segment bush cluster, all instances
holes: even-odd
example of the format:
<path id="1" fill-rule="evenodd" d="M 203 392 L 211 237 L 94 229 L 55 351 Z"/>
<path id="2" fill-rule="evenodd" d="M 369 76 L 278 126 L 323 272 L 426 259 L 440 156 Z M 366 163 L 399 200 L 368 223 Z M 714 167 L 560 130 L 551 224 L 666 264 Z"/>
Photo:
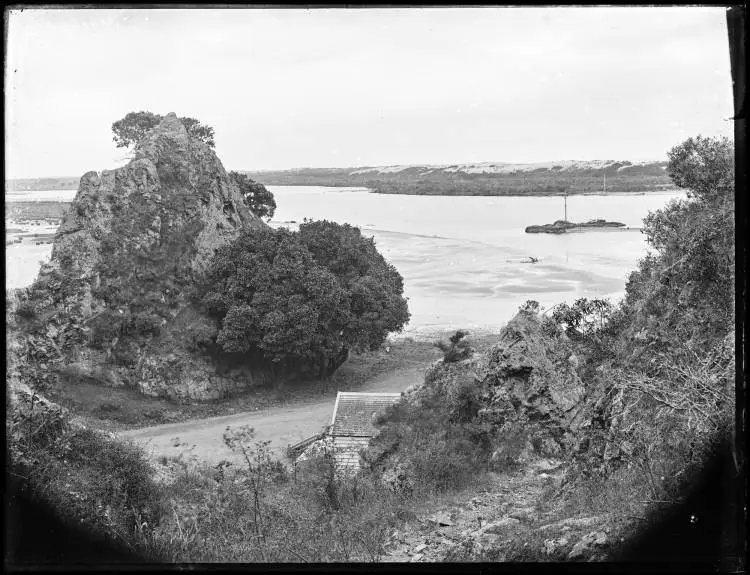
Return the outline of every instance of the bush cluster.
<path id="1" fill-rule="evenodd" d="M 363 237 L 358 228 L 326 221 L 318 222 L 306 221 L 297 233 L 285 229 L 245 228 L 235 241 L 220 248 L 214 256 L 205 281 L 200 289 L 200 300 L 207 312 L 220 325 L 216 342 L 222 352 L 249 355 L 261 351 L 267 360 L 285 367 L 297 368 L 302 364 L 313 365 L 320 376 L 331 375 L 347 357 L 350 349 L 378 349 L 389 332 L 400 330 L 409 317 L 401 276 L 378 252 L 372 239 Z"/>

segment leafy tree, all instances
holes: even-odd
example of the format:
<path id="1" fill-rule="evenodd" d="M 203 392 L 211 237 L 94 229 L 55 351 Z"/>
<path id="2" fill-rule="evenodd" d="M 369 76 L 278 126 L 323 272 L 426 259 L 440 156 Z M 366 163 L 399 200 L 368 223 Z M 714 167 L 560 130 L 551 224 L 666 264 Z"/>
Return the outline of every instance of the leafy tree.
<path id="1" fill-rule="evenodd" d="M 312 257 L 292 231 L 282 230 L 245 228 L 236 241 L 221 247 L 213 258 L 204 293 L 203 301 L 211 315 L 221 321 L 221 328 L 216 341 L 224 352 L 245 354 L 257 349 L 273 362 L 307 361 L 312 363 L 335 356 L 341 352 L 343 345 L 340 334 L 345 321 L 344 310 L 341 305 L 344 295 L 333 276 L 314 262 Z"/>
<path id="2" fill-rule="evenodd" d="M 215 147 L 215 143 L 214 139 L 215 133 L 213 128 L 203 124 L 197 119 L 189 117 L 180 117 L 180 119 L 187 131 L 190 137 L 198 139 L 213 149 Z"/>
<path id="3" fill-rule="evenodd" d="M 668 151 L 668 160 L 667 172 L 675 185 L 686 190 L 688 197 L 709 200 L 725 198 L 734 192 L 734 152 L 732 143 L 727 137 L 717 138 L 706 138 L 698 135 L 696 138 L 689 138 L 684 142 Z"/>
<path id="4" fill-rule="evenodd" d="M 161 122 L 162 117 L 147 111 L 142 111 L 138 112 L 130 112 L 123 118 L 113 123 L 112 128 L 114 135 L 113 139 L 117 147 L 130 147 L 136 144 L 151 130 Z"/>
<path id="5" fill-rule="evenodd" d="M 113 123 L 112 128 L 114 135 L 113 139 L 117 147 L 129 147 L 134 146 L 151 130 L 163 120 L 163 116 L 145 111 L 127 113 L 125 117 Z M 179 117 L 188 132 L 189 136 L 200 140 L 211 148 L 215 146 L 213 128 L 202 124 L 197 119 L 188 117 Z"/>
<path id="6" fill-rule="evenodd" d="M 324 220 L 320 221 L 305 220 L 299 227 L 299 238 L 313 256 L 316 262 L 334 275 L 347 296 L 348 319 L 343 336 L 346 342 L 358 349 L 376 349 L 383 344 L 388 333 L 400 330 L 409 319 L 408 303 L 403 296 L 403 279 L 394 266 L 388 263 L 377 250 L 374 239 L 362 236 L 360 229 L 347 224 L 340 224 Z"/>
<path id="7" fill-rule="evenodd" d="M 400 329 L 409 317 L 406 301 L 402 296 L 403 281 L 397 271 L 382 258 L 371 240 L 362 237 L 358 229 L 328 222 L 308 222 L 299 231 L 248 228 L 243 230 L 237 240 L 220 248 L 215 254 L 204 284 L 200 289 L 201 300 L 208 314 L 222 324 L 215 342 L 223 352 L 250 355 L 259 350 L 270 361 L 293 367 L 313 365 L 321 376 L 332 372 L 347 358 L 349 349 L 374 348 L 382 344 L 389 332 Z M 339 246 L 335 253 L 322 253 L 315 250 L 329 244 Z M 359 267 L 349 268 L 355 260 Z M 344 245 L 338 244 L 338 240 L 349 242 Z"/>
<path id="8" fill-rule="evenodd" d="M 258 216 L 269 220 L 273 217 L 276 207 L 276 203 L 273 194 L 264 185 L 254 181 L 244 174 L 232 170 L 229 174 L 239 188 L 244 201 L 251 211 Z"/>

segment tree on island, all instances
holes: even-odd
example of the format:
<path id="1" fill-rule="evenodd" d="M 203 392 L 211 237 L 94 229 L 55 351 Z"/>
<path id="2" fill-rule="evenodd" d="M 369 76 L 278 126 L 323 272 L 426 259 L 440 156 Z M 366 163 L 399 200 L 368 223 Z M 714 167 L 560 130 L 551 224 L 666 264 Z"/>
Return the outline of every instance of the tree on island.
<path id="1" fill-rule="evenodd" d="M 273 194 L 264 185 L 254 181 L 246 175 L 232 170 L 229 175 L 237 185 L 248 208 L 259 217 L 269 220 L 273 217 L 276 207 L 276 203 Z"/>
<path id="2" fill-rule="evenodd" d="M 114 135 L 113 140 L 118 148 L 135 146 L 145 135 L 163 120 L 163 116 L 145 111 L 127 113 L 125 117 L 113 123 L 112 128 Z M 187 131 L 189 136 L 200 140 L 213 149 L 215 145 L 213 128 L 202 124 L 199 120 L 189 117 L 179 117 Z"/>

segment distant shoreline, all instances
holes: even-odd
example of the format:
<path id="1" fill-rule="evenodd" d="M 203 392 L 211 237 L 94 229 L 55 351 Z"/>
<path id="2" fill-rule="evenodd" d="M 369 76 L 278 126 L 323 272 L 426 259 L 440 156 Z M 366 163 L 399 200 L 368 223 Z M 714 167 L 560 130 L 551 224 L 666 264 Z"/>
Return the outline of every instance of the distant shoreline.
<path id="1" fill-rule="evenodd" d="M 427 194 L 408 191 L 398 192 L 383 192 L 364 186 L 336 185 L 304 184 L 288 184 L 265 184 L 270 186 L 297 187 L 325 187 L 334 189 L 347 188 L 357 188 L 349 190 L 353 192 L 364 191 L 375 194 L 387 195 L 434 196 L 479 197 L 564 197 L 565 193 L 549 192 L 527 192 L 521 193 L 517 192 L 499 193 L 492 194 L 460 193 L 464 190 L 459 190 L 455 193 L 445 194 Z M 680 188 L 674 187 L 665 189 L 630 191 L 619 191 L 604 192 L 600 190 L 594 191 L 585 190 L 579 191 L 571 191 L 567 193 L 567 197 L 578 196 L 624 196 L 647 195 L 667 195 L 681 192 Z M 5 200 L 6 213 L 10 207 L 22 207 L 36 204 L 55 205 L 69 205 L 73 200 Z M 51 191 L 47 188 L 36 190 L 22 190 L 24 192 Z M 15 191 L 8 193 L 18 194 L 22 192 Z"/>
<path id="2" fill-rule="evenodd" d="M 379 192 L 375 190 L 370 190 L 370 193 L 385 195 L 402 195 L 432 197 L 564 197 L 566 194 L 560 193 L 533 192 L 525 193 L 514 193 L 481 194 L 463 193 L 439 194 L 429 194 L 410 192 Z M 609 192 L 595 191 L 589 191 L 569 192 L 566 197 L 583 196 L 600 196 L 604 197 L 615 196 L 661 195 L 665 195 L 677 193 L 681 191 L 678 187 L 673 189 L 635 191 L 631 192 L 621 191 Z"/>

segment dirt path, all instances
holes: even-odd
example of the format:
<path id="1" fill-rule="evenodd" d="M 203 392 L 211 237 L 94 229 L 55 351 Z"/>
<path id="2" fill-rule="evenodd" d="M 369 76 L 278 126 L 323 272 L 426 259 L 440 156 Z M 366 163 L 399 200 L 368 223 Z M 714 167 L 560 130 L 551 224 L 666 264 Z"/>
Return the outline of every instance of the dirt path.
<path id="1" fill-rule="evenodd" d="M 255 411 L 178 423 L 161 425 L 120 432 L 121 437 L 130 438 L 144 447 L 153 457 L 166 456 L 177 456 L 183 453 L 188 457 L 194 456 L 211 464 L 217 463 L 223 459 L 236 460 L 235 456 L 223 443 L 222 434 L 228 426 L 235 428 L 244 425 L 253 426 L 257 440 L 270 440 L 272 449 L 279 457 L 283 457 L 287 445 L 296 443 L 318 432 L 331 421 L 335 397 L 306 404 Z M 395 371 L 378 377 L 358 388 L 357 391 L 386 392 L 400 392 L 423 379 L 424 370 L 429 364 L 418 367 L 412 367 Z M 342 387 L 339 391 L 347 391 Z"/>

